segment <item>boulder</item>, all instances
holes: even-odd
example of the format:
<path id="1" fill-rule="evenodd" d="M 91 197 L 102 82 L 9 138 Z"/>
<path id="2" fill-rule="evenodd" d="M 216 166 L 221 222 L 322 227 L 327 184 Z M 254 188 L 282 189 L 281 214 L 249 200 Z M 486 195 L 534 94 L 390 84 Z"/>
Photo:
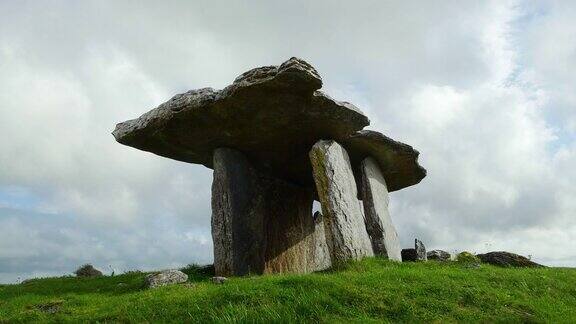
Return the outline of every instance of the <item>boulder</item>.
<path id="1" fill-rule="evenodd" d="M 370 237 L 373 249 L 375 255 L 385 257 L 391 260 L 398 261 L 402 261 L 400 244 L 397 232 L 393 224 L 388 210 L 389 198 L 386 182 L 378 165 L 373 158 L 366 158 L 361 165 L 361 172 L 362 184 L 361 193 L 363 204 L 365 219 L 366 229 Z"/>
<path id="2" fill-rule="evenodd" d="M 451 259 L 451 254 L 445 251 L 441 250 L 434 250 L 427 252 L 427 260 L 444 261 L 450 261 Z"/>
<path id="3" fill-rule="evenodd" d="M 496 251 L 483 254 L 476 255 L 482 262 L 502 267 L 542 267 L 544 266 L 534 262 L 523 256 L 516 254 L 508 252 L 502 251 Z"/>
<path id="4" fill-rule="evenodd" d="M 233 148 L 244 153 L 257 169 L 264 173 L 304 187 L 313 188 L 312 168 L 307 155 L 313 144 L 322 139 L 333 139 L 339 141 L 349 152 L 355 165 L 360 163 L 366 156 L 372 156 L 380 165 L 390 192 L 418 183 L 425 175 L 425 170 L 417 163 L 418 153 L 408 145 L 393 141 L 380 133 L 360 130 L 369 125 L 369 119 L 351 103 L 338 101 L 321 92 L 322 81 L 316 70 L 309 63 L 297 58 L 292 58 L 278 66 L 267 66 L 253 69 L 237 77 L 232 84 L 222 90 L 207 88 L 193 90 L 177 95 L 138 118 L 119 123 L 113 133 L 116 139 L 120 143 L 176 160 L 204 165 L 213 169 L 213 151 L 221 147 Z"/>
<path id="5" fill-rule="evenodd" d="M 425 261 L 427 260 L 427 256 L 426 249 L 422 241 L 415 239 L 415 243 L 416 257 L 418 261 Z"/>
<path id="6" fill-rule="evenodd" d="M 417 256 L 416 249 L 412 248 L 406 248 L 408 249 L 403 249 L 401 250 L 401 254 L 402 262 L 413 262 L 417 261 Z"/>
<path id="7" fill-rule="evenodd" d="M 185 282 L 188 280 L 188 276 L 184 273 L 178 270 L 166 270 L 164 271 L 147 275 L 145 279 L 145 284 L 147 288 L 155 288 L 163 286 L 172 285 Z"/>
<path id="8" fill-rule="evenodd" d="M 90 264 L 85 264 L 79 268 L 73 273 L 75 273 L 77 277 L 94 277 L 103 276 L 102 272 L 96 269 Z"/>
<path id="9" fill-rule="evenodd" d="M 340 262 L 352 259 L 360 259 L 367 256 L 373 256 L 372 246 L 364 223 L 363 214 L 360 203 L 357 198 L 357 187 L 347 152 L 344 148 L 335 141 L 327 140 L 321 140 L 314 145 L 310 152 L 310 159 L 312 164 L 314 178 L 318 195 L 322 208 L 326 234 L 326 238 L 330 252 L 332 262 Z"/>

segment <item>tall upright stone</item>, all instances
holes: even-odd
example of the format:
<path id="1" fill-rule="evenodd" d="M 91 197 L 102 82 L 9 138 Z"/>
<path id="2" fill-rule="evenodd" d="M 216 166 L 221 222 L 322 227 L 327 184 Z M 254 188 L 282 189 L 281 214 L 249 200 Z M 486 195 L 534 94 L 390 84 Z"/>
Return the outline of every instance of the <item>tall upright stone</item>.
<path id="1" fill-rule="evenodd" d="M 265 226 L 264 221 L 265 213 L 263 209 L 258 178 L 245 156 L 239 152 L 228 148 L 220 148 L 215 150 L 213 156 L 214 170 L 212 188 L 212 233 L 214 248 L 214 259 L 215 271 L 217 275 L 243 275 L 251 273 L 263 273 L 264 253 L 263 248 L 265 241 Z"/>
<path id="2" fill-rule="evenodd" d="M 376 161 L 373 158 L 369 157 L 362 161 L 361 166 L 362 188 L 361 193 L 364 210 L 366 229 L 370 237 L 375 256 L 376 255 L 386 257 L 391 260 L 398 261 L 402 261 L 401 252 L 401 248 L 397 232 L 394 226 L 388 209 L 389 201 L 389 195 L 385 179 Z"/>
<path id="3" fill-rule="evenodd" d="M 216 274 L 224 276 L 269 273 L 305 273 L 327 268 L 325 260 L 317 260 L 316 255 L 321 253 L 322 244 L 326 245 L 324 237 L 318 235 L 312 213 L 313 191 L 286 182 L 264 174 L 256 170 L 241 152 L 226 148 L 221 148 L 214 151 L 214 178 L 212 188 L 212 231 L 214 246 L 214 261 Z"/>
<path id="4" fill-rule="evenodd" d="M 339 262 L 352 259 L 360 259 L 364 257 L 373 255 L 372 247 L 365 227 L 362 210 L 357 197 L 357 188 L 347 152 L 341 145 L 334 141 L 328 140 L 320 140 L 310 150 L 310 158 L 313 170 L 313 174 L 318 194 L 324 215 L 324 220 L 327 242 L 333 262 Z"/>

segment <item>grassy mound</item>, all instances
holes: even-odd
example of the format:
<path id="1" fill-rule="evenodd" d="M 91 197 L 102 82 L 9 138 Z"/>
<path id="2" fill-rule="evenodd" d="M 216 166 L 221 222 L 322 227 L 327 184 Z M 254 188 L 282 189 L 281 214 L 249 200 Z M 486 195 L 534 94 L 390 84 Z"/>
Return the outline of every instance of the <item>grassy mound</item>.
<path id="1" fill-rule="evenodd" d="M 211 284 L 208 274 L 189 269 L 191 283 L 149 290 L 142 289 L 145 273 L 132 273 L 111 277 L 77 278 L 70 277 L 33 280 L 24 284 L 0 286 L 0 322 L 35 321 L 76 322 L 80 321 L 165 322 L 369 322 L 419 322 L 423 321 L 454 322 L 570 322 L 576 320 L 576 270 L 555 268 L 499 268 L 483 264 L 479 268 L 457 263 L 407 263 L 399 264 L 378 259 L 369 259 L 344 265 L 341 269 L 306 275 L 277 275 L 234 278 L 222 285 Z"/>

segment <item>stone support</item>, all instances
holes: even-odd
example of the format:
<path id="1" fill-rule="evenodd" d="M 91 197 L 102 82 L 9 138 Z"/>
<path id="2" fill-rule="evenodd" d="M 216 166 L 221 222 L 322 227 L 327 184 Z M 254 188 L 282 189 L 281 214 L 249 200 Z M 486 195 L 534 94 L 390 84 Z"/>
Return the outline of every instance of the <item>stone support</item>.
<path id="1" fill-rule="evenodd" d="M 402 261 L 401 252 L 401 248 L 397 232 L 392 222 L 388 209 L 389 199 L 389 195 L 384 177 L 380 168 L 374 159 L 369 157 L 363 160 L 361 164 L 361 175 L 362 179 L 361 186 L 361 193 L 364 210 L 366 228 L 371 240 L 373 249 L 375 255 L 386 257 L 391 260 L 398 261 Z"/>
<path id="2" fill-rule="evenodd" d="M 326 245 L 324 236 L 318 236 L 315 230 L 316 226 L 312 214 L 313 191 L 299 187 L 261 173 L 255 170 L 247 159 L 241 152 L 226 148 L 221 148 L 214 151 L 214 177 L 212 187 L 212 233 L 214 245 L 214 262 L 216 275 L 223 276 L 284 272 L 297 273 L 304 273 L 322 269 L 327 267 L 325 260 L 316 261 L 316 257 L 322 245 Z"/>
<path id="3" fill-rule="evenodd" d="M 313 174 L 324 217 L 327 244 L 330 251 L 332 262 L 340 262 L 352 259 L 360 259 L 364 257 L 373 255 L 372 247 L 365 227 L 362 210 L 357 197 L 357 188 L 347 152 L 341 145 L 334 141 L 328 140 L 321 140 L 314 145 L 310 152 L 310 157 L 313 170 Z"/>

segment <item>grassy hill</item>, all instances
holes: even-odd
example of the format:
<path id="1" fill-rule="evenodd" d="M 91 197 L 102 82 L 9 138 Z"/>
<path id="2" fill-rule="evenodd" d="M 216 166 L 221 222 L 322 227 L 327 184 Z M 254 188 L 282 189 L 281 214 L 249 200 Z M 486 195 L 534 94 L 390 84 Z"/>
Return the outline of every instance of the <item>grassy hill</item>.
<path id="1" fill-rule="evenodd" d="M 341 269 L 306 275 L 277 275 L 234 278 L 222 285 L 211 284 L 208 274 L 203 274 L 192 268 L 188 269 L 191 283 L 148 290 L 142 288 L 145 273 L 134 273 L 100 278 L 76 278 L 72 277 L 40 279 L 18 285 L 0 285 L 0 322 L 37 321 L 59 321 L 187 322 L 415 322 L 576 322 L 576 269 L 544 268 L 529 269 L 501 268 L 485 265 L 476 268 L 456 263 L 443 264 L 434 262 L 399 264 L 378 259 L 368 259 L 344 265 Z"/>

